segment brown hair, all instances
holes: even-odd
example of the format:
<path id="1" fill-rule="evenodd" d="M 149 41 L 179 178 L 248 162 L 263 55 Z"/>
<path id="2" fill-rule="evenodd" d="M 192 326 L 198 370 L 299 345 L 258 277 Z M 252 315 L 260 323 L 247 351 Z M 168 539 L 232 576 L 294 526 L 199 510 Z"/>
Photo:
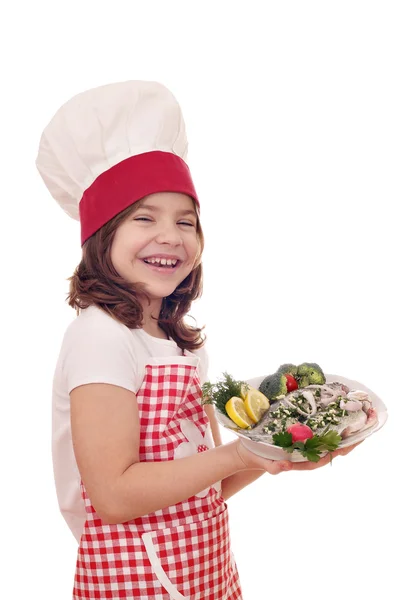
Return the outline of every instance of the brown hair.
<path id="1" fill-rule="evenodd" d="M 91 305 L 95 305 L 131 329 L 142 328 L 143 310 L 138 298 L 138 294 L 146 297 L 150 303 L 150 298 L 144 290 L 144 283 L 129 283 L 118 274 L 111 261 L 111 246 L 118 226 L 141 206 L 143 198 L 127 208 L 108 222 L 85 242 L 82 248 L 82 259 L 70 279 L 70 289 L 67 299 L 68 304 L 79 312 Z M 196 231 L 200 246 L 193 270 L 168 297 L 163 299 L 158 322 L 161 329 L 176 342 L 181 349 L 196 350 L 204 345 L 207 336 L 200 334 L 204 328 L 190 327 L 183 319 L 190 309 L 192 302 L 203 295 L 203 275 L 201 259 L 204 248 L 204 236 L 198 217 Z"/>

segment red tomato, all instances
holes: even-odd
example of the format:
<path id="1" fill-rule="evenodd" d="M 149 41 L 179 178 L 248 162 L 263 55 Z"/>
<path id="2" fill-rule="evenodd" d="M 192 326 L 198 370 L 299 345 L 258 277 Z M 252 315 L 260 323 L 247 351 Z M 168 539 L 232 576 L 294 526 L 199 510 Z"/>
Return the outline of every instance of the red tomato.
<path id="1" fill-rule="evenodd" d="M 296 380 L 293 376 L 289 374 L 285 374 L 287 385 L 287 391 L 290 392 L 294 390 L 298 389 L 298 385 Z"/>
<path id="2" fill-rule="evenodd" d="M 292 439 L 293 443 L 299 441 L 304 442 L 308 439 L 313 437 L 314 435 L 310 427 L 301 423 L 297 423 L 292 425 L 287 428 L 287 432 L 292 434 Z"/>

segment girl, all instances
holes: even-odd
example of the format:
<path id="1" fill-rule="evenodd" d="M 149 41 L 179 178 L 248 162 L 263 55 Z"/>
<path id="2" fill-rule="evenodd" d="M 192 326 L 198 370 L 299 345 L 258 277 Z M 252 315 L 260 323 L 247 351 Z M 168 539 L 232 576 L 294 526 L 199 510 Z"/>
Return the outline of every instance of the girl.
<path id="1" fill-rule="evenodd" d="M 153 600 L 233 600 L 241 598 L 240 582 L 230 544 L 227 506 L 225 500 L 267 471 L 274 475 L 284 470 L 317 468 L 329 462 L 329 456 L 316 464 L 266 460 L 247 451 L 239 440 L 222 445 L 212 406 L 202 404 L 201 386 L 207 378 L 207 358 L 201 329 L 189 326 L 184 320 L 194 300 L 201 296 L 203 236 L 199 218 L 199 201 L 186 163 L 187 145 L 185 128 L 179 105 L 169 91 L 158 83 L 133 81 L 105 86 L 79 94 L 60 108 L 43 132 L 36 165 L 52 195 L 66 212 L 81 223 L 82 260 L 70 280 L 69 304 L 79 313 L 65 333 L 55 373 L 53 388 L 53 461 L 56 487 L 61 512 L 79 544 L 73 593 L 73 599 L 139 598 Z"/>

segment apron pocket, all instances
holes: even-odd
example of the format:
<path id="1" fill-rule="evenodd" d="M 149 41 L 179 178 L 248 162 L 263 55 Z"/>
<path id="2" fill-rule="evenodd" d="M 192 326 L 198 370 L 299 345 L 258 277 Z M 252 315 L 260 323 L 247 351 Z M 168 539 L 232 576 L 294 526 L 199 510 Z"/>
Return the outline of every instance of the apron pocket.
<path id="1" fill-rule="evenodd" d="M 173 600 L 193 600 L 197 599 L 220 600 L 226 597 L 232 573 L 232 567 L 236 570 L 236 566 L 231 557 L 228 517 L 226 506 L 222 513 L 215 517 L 201 522 L 191 523 L 173 528 L 152 531 L 142 534 L 142 540 L 154 575 Z"/>
<path id="2" fill-rule="evenodd" d="M 158 580 L 169 594 L 173 600 L 189 600 L 179 592 L 175 586 L 168 577 L 161 564 L 161 562 L 157 554 L 156 548 L 152 540 L 153 532 L 148 532 L 142 535 L 142 539 L 145 546 L 147 556 L 150 562 L 153 572 Z"/>

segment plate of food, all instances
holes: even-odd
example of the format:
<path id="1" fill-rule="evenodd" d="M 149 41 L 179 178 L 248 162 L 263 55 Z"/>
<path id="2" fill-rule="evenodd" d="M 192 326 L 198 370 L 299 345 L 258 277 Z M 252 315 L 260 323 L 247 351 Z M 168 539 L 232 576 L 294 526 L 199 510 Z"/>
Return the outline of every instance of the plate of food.
<path id="1" fill-rule="evenodd" d="M 388 418 L 387 409 L 380 397 L 362 383 L 340 375 L 325 374 L 317 363 L 304 363 L 297 365 L 285 363 L 275 373 L 257 377 L 244 381 L 236 381 L 226 372 L 221 381 L 214 383 L 206 382 L 202 387 L 204 402 L 214 404 L 216 416 L 220 424 L 240 437 L 244 445 L 255 454 L 274 460 L 290 460 L 294 462 L 317 461 L 327 453 L 360 442 L 383 426 Z"/>

